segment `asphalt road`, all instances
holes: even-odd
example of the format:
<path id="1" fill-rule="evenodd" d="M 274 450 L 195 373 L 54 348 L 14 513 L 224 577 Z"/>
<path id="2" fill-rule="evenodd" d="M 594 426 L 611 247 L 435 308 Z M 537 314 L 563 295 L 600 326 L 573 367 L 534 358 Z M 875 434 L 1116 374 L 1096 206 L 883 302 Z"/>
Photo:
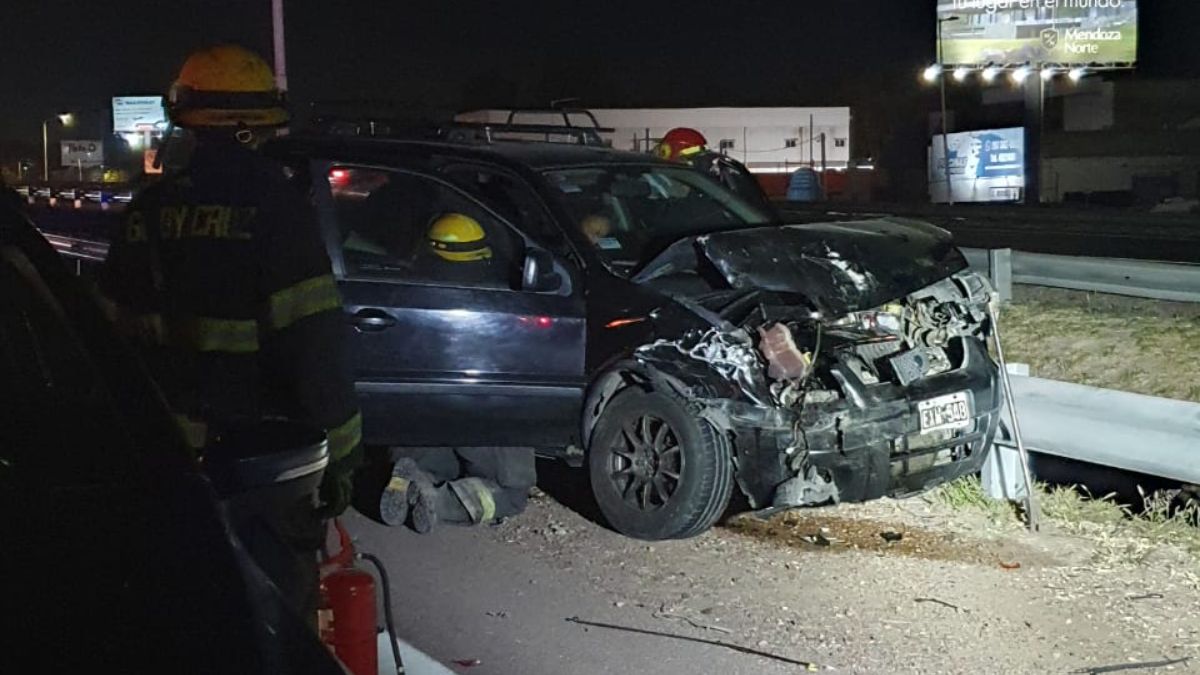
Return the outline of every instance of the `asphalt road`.
<path id="1" fill-rule="evenodd" d="M 385 561 L 394 580 L 393 599 L 399 637 L 459 672 L 473 674 L 561 675 L 565 673 L 626 675 L 633 672 L 646 675 L 687 673 L 764 674 L 804 672 L 804 667 L 776 663 L 721 647 L 579 625 L 566 620 L 571 617 L 662 631 L 674 627 L 631 617 L 629 611 L 616 607 L 610 596 L 592 587 L 585 575 L 550 567 L 486 528 L 445 527 L 428 536 L 419 536 L 405 528 L 389 528 L 356 514 L 346 520 L 360 550 L 372 552 Z M 465 668 L 455 661 L 480 662 Z"/>

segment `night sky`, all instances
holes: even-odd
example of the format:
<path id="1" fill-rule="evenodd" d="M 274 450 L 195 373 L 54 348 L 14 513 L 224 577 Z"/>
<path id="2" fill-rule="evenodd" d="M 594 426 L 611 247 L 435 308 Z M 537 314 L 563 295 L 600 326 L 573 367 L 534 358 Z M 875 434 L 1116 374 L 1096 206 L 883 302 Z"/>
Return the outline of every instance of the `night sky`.
<path id="1" fill-rule="evenodd" d="M 370 98 L 444 110 L 478 106 L 545 105 L 553 98 L 576 96 L 589 106 L 791 105 L 832 104 L 893 109 L 905 118 L 923 114 L 929 93 L 917 86 L 916 74 L 934 55 L 934 0 L 748 0 L 704 3 L 604 0 L 536 4 L 525 0 L 333 0 L 297 2 L 287 2 L 288 66 L 292 97 L 300 117 L 311 100 Z M 0 25 L 0 139 L 40 140 L 40 119 L 60 110 L 84 111 L 84 127 L 103 125 L 112 95 L 163 92 L 186 55 L 197 46 L 231 40 L 270 54 L 270 0 L 12 0 Z M 1142 0 L 1142 76 L 1196 76 L 1200 66 L 1200 3 L 1195 0 Z"/>

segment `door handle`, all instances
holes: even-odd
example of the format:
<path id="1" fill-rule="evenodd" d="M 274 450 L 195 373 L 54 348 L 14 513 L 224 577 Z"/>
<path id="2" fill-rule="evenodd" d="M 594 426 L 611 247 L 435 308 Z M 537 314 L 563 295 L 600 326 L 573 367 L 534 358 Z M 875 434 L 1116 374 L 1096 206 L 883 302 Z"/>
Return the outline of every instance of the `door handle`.
<path id="1" fill-rule="evenodd" d="M 395 319 L 387 313 L 381 310 L 375 309 L 363 309 L 353 315 L 353 322 L 357 330 L 361 332 L 376 332 L 385 330 L 393 326 L 397 323 Z"/>

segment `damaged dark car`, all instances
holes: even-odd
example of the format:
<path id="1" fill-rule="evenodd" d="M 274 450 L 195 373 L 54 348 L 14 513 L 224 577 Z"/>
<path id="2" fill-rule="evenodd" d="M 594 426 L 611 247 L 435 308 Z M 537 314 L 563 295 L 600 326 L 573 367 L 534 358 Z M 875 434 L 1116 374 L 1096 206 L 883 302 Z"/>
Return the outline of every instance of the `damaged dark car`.
<path id="1" fill-rule="evenodd" d="M 492 140 L 484 143 L 293 138 L 274 149 L 312 189 L 355 336 L 354 355 L 368 442 L 383 445 L 529 447 L 587 468 L 596 500 L 609 523 L 623 534 L 648 539 L 682 538 L 702 533 L 724 513 L 736 488 L 756 510 L 912 495 L 979 469 L 996 433 L 1000 403 L 998 367 L 988 352 L 990 284 L 968 266 L 945 231 L 921 222 L 892 219 L 791 226 L 697 172 L 640 155 L 592 147 Z M 487 249 L 486 266 L 426 264 L 425 227 L 451 212 L 479 223 Z"/>

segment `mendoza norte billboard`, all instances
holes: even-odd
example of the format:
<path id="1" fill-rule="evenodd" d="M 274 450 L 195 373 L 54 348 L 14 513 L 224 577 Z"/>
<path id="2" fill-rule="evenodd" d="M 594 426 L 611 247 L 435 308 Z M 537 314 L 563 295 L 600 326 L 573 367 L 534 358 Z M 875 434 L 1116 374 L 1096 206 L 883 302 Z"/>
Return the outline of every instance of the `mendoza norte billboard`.
<path id="1" fill-rule="evenodd" d="M 1049 63 L 1069 65 L 1096 63 L 1134 63 L 1137 57 L 1138 17 L 1136 0 L 938 0 L 938 17 L 942 24 L 943 63 L 959 65 L 1030 63 Z"/>
<path id="2" fill-rule="evenodd" d="M 1020 200 L 1025 186 L 1024 145 L 1024 129 L 1019 127 L 948 134 L 950 184 L 955 202 L 999 202 Z M 933 137 L 930 150 L 929 179 L 930 196 L 933 203 L 947 203 L 946 174 L 946 156 L 941 134 Z"/>

